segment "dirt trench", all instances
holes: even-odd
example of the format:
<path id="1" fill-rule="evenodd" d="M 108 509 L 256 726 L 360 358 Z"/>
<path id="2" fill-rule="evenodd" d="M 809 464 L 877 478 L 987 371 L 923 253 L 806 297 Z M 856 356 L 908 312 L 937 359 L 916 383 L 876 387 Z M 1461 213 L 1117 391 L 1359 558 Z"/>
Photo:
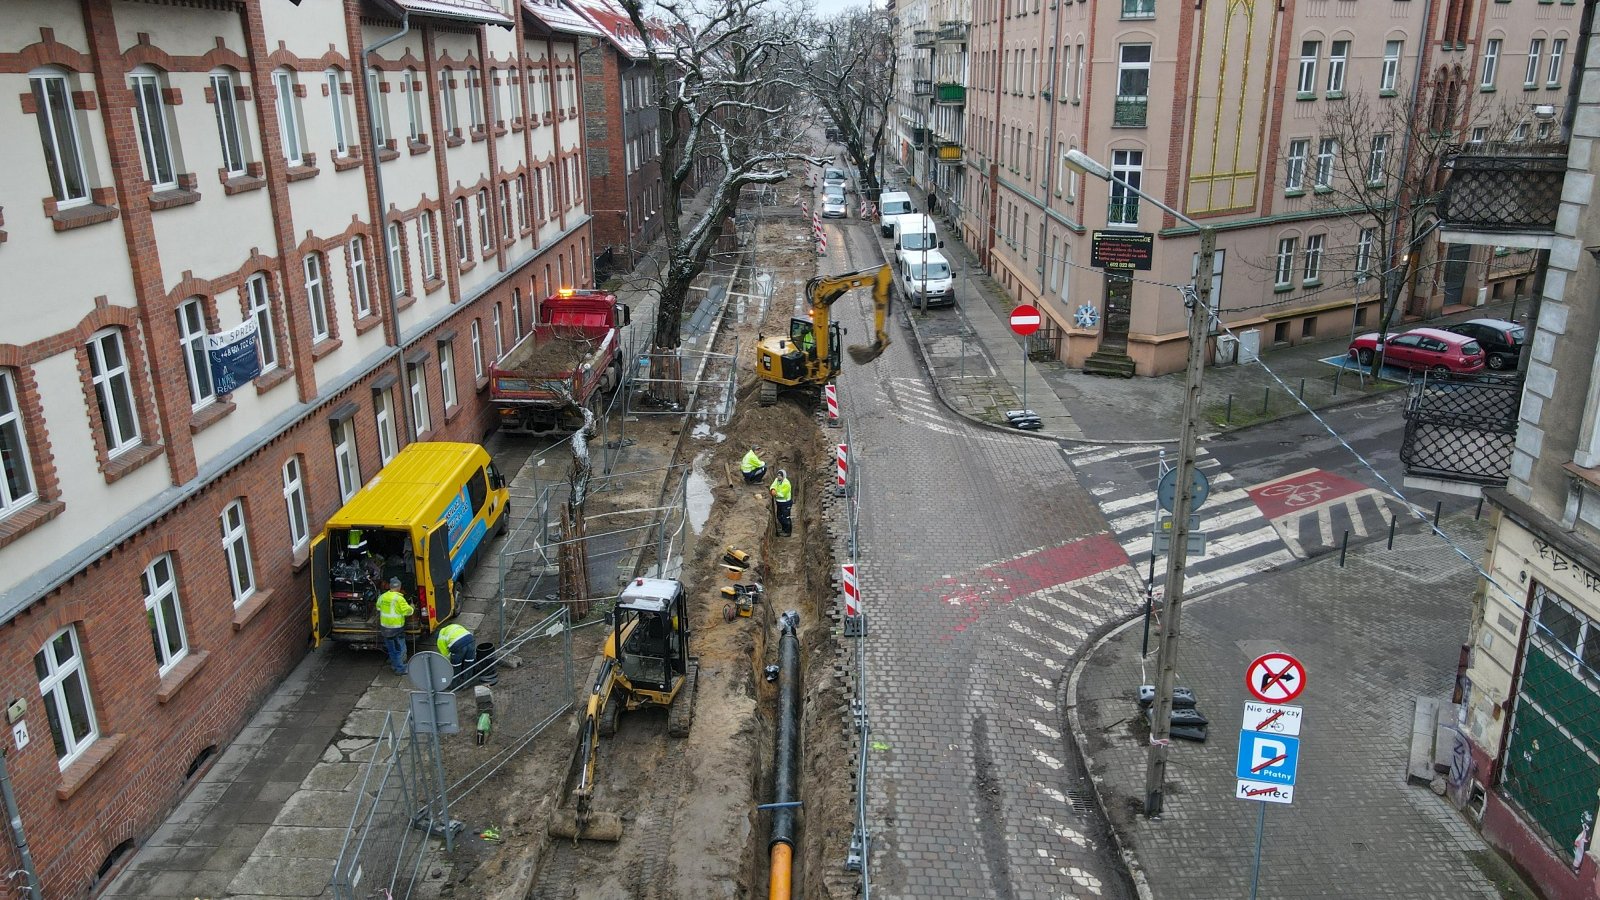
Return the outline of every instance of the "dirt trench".
<path id="1" fill-rule="evenodd" d="M 501 845 L 468 840 L 443 895 L 472 897 L 697 900 L 767 896 L 769 820 L 754 807 L 771 799 L 775 688 L 762 677 L 765 666 L 776 663 L 776 617 L 789 608 L 800 612 L 804 692 L 800 846 L 796 850 L 795 897 L 817 898 L 854 896 L 841 872 L 853 825 L 853 758 L 845 695 L 838 674 L 837 625 L 827 615 L 837 603 L 833 485 L 833 436 L 821 425 L 815 401 L 788 396 L 772 407 L 757 406 L 753 348 L 757 335 L 786 333 L 798 290 L 817 268 L 805 221 L 784 211 L 757 220 L 751 256 L 779 285 L 770 304 L 749 300 L 724 326 L 723 350 L 738 335 L 738 411 L 721 427 L 695 428 L 692 422 L 647 417 L 627 427 L 638 441 L 677 441 L 677 429 L 686 428 L 680 462 L 692 462 L 711 485 L 711 512 L 686 550 L 682 577 L 690 598 L 693 652 L 700 658 L 700 679 L 692 732 L 681 741 L 667 737 L 663 711 L 625 714 L 616 736 L 601 747 L 595 806 L 622 814 L 625 835 L 617 844 L 559 841 L 543 835 L 573 748 L 571 725 L 559 723 L 529 747 L 472 814 L 503 824 Z M 739 460 L 752 445 L 762 446 L 770 477 L 780 468 L 787 470 L 797 494 L 794 536 L 775 537 L 765 483 L 746 486 L 739 474 Z M 730 545 L 751 554 L 756 566 L 740 582 L 762 581 L 766 599 L 750 618 L 726 618 L 721 587 L 731 584 L 720 558 Z M 575 632 L 576 678 L 582 683 L 603 629 L 586 627 Z"/>

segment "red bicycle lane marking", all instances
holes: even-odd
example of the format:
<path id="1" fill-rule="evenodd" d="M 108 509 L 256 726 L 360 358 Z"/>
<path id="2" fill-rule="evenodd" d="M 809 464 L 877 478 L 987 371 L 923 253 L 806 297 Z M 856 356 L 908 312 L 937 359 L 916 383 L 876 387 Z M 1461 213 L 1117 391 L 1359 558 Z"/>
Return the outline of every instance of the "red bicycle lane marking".
<path id="1" fill-rule="evenodd" d="M 1275 520 L 1357 493 L 1369 490 L 1367 485 L 1322 469 L 1312 468 L 1248 488 L 1247 492 L 1268 520 Z"/>
<path id="2" fill-rule="evenodd" d="M 1011 602 L 1020 597 L 1103 572 L 1129 562 L 1126 553 L 1110 533 L 1099 533 L 1073 542 L 1046 548 L 1012 559 L 982 567 L 965 574 L 945 577 L 934 583 L 932 591 L 939 594 L 939 604 L 961 608 L 956 620 L 942 640 L 949 640 L 978 622 L 993 604 Z"/>

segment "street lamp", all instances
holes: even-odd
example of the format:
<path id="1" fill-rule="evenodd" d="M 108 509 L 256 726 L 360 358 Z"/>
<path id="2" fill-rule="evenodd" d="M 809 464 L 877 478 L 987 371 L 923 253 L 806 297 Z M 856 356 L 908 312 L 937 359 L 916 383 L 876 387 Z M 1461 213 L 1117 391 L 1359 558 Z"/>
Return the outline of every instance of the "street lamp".
<path id="1" fill-rule="evenodd" d="M 1177 644 L 1183 596 L 1190 514 L 1193 504 L 1193 487 L 1203 367 L 1203 352 L 1211 314 L 1216 232 L 1139 190 L 1102 164 L 1075 148 L 1066 152 L 1065 161 L 1071 168 L 1120 186 L 1197 230 L 1200 240 L 1194 286 L 1184 291 L 1186 305 L 1190 309 L 1184 403 L 1172 514 L 1173 518 L 1163 602 L 1162 631 L 1158 648 L 1158 677 L 1146 774 L 1144 813 L 1152 818 L 1161 814 L 1163 802 L 1163 787 L 1170 741 L 1170 721 L 1176 677 Z"/>

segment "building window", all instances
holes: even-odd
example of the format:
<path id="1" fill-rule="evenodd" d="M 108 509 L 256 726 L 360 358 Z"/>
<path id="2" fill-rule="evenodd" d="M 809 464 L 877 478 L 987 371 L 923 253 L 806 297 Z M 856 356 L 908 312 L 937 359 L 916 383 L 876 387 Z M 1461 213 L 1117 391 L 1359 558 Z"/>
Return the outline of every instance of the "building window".
<path id="1" fill-rule="evenodd" d="M 514 121 L 521 118 L 522 112 L 522 87 L 517 68 L 512 68 L 507 70 L 508 111 L 510 119 Z"/>
<path id="2" fill-rule="evenodd" d="M 1471 131 L 1468 143 L 1472 145 L 1480 145 L 1486 142 L 1488 134 L 1488 126 L 1476 126 Z"/>
<path id="3" fill-rule="evenodd" d="M 21 414 L 17 399 L 15 375 L 14 370 L 0 369 L 0 477 L 0 516 L 8 515 L 36 499 L 36 495 Z"/>
<path id="4" fill-rule="evenodd" d="M 1303 191 L 1305 169 L 1309 147 L 1309 139 L 1291 140 L 1286 160 L 1286 170 L 1285 187 L 1286 191 Z"/>
<path id="5" fill-rule="evenodd" d="M 1370 185 L 1382 185 L 1387 183 L 1386 159 L 1389 140 L 1389 134 L 1377 134 L 1372 136 L 1370 148 L 1367 178 Z"/>
<path id="6" fill-rule="evenodd" d="M 34 96 L 43 150 L 58 208 L 65 208 L 90 202 L 84 154 L 71 97 L 72 87 L 65 75 L 48 70 L 30 77 L 30 85 Z"/>
<path id="7" fill-rule="evenodd" d="M 517 221 L 520 230 L 527 230 L 529 226 L 527 184 L 527 177 L 525 173 L 517 175 L 515 182 Z"/>
<path id="8" fill-rule="evenodd" d="M 335 153 L 339 156 L 348 156 L 353 142 L 349 130 L 349 120 L 344 99 L 345 77 L 343 71 L 336 69 L 330 69 L 325 73 L 326 85 L 329 95 L 332 127 L 335 144 Z"/>
<path id="9" fill-rule="evenodd" d="M 337 422 L 332 429 L 335 468 L 341 501 L 348 502 L 360 488 L 362 484 L 353 418 L 346 418 Z"/>
<path id="10" fill-rule="evenodd" d="M 170 554 L 164 554 L 151 563 L 142 573 L 141 582 L 149 629 L 160 675 L 165 675 L 172 667 L 186 656 L 188 651 L 173 563 Z"/>
<path id="11" fill-rule="evenodd" d="M 480 189 L 476 198 L 476 208 L 480 238 L 480 247 L 486 259 L 493 246 L 489 191 Z"/>
<path id="12" fill-rule="evenodd" d="M 1380 78 L 1380 90 L 1385 92 L 1394 91 L 1397 84 L 1400 61 L 1404 42 L 1397 40 L 1390 40 L 1386 42 Z"/>
<path id="13" fill-rule="evenodd" d="M 467 210 L 467 202 L 465 198 L 458 198 L 453 202 L 455 234 L 458 254 L 458 265 L 464 263 L 471 258 L 468 237 Z"/>
<path id="14" fill-rule="evenodd" d="M 473 130 L 480 130 L 484 127 L 482 96 L 482 87 L 478 69 L 474 67 L 467 67 L 467 85 L 469 104 L 470 125 Z"/>
<path id="15" fill-rule="evenodd" d="M 501 308 L 499 304 L 495 304 L 492 310 L 492 321 L 495 343 L 495 362 L 498 363 L 504 356 L 504 346 Z"/>
<path id="16" fill-rule="evenodd" d="M 1114 179 L 1110 186 L 1110 197 L 1107 220 L 1109 225 L 1134 226 L 1138 224 L 1138 198 L 1132 189 L 1137 189 L 1141 186 L 1142 168 L 1142 151 L 1132 150 L 1114 150 L 1112 168 Z"/>
<path id="17" fill-rule="evenodd" d="M 424 132 L 424 119 L 422 107 L 422 92 L 418 87 L 419 82 L 417 70 L 408 67 L 405 71 L 405 79 L 404 88 L 406 95 L 406 101 L 408 120 L 408 132 L 411 141 L 420 141 Z"/>
<path id="18" fill-rule="evenodd" d="M 470 324 L 470 340 L 475 379 L 482 380 L 485 375 L 485 371 L 482 350 L 481 325 L 479 320 L 475 319 Z"/>
<path id="19" fill-rule="evenodd" d="M 1486 40 L 1483 50 L 1482 65 L 1480 81 L 1480 88 L 1494 88 L 1498 64 L 1498 59 L 1502 42 L 1500 38 Z"/>
<path id="20" fill-rule="evenodd" d="M 388 278 L 391 297 L 404 294 L 404 267 L 402 243 L 403 235 L 400 224 L 395 221 L 386 225 L 388 265 Z"/>
<path id="21" fill-rule="evenodd" d="M 1301 339 L 1313 339 L 1316 334 L 1316 330 L 1317 316 L 1308 316 L 1301 321 Z"/>
<path id="22" fill-rule="evenodd" d="M 1320 51 L 1320 41 L 1303 41 L 1302 46 L 1298 74 L 1297 90 L 1300 95 L 1306 95 L 1313 94 L 1316 89 L 1318 59 Z"/>
<path id="23" fill-rule="evenodd" d="M 235 606 L 247 601 L 255 592 L 253 568 L 242 500 L 236 500 L 225 508 L 220 518 L 222 545 L 230 575 Z M 295 537 L 294 531 L 293 510 L 291 510 L 291 536 Z M 297 538 L 295 546 L 302 544 L 305 538 Z M 301 533 L 305 531 L 302 511 Z M 287 481 L 288 469 L 286 465 L 284 474 Z"/>
<path id="24" fill-rule="evenodd" d="M 285 502 L 292 548 L 298 550 L 309 540 L 309 526 L 305 500 L 304 485 L 301 463 L 299 457 L 291 457 L 285 464 L 282 471 L 283 493 Z"/>
<path id="25" fill-rule="evenodd" d="M 439 89 L 443 122 L 446 131 L 454 133 L 459 131 L 459 126 L 456 103 L 451 84 L 453 80 L 453 71 L 449 68 L 442 68 L 439 73 Z"/>
<path id="26" fill-rule="evenodd" d="M 431 211 L 424 211 L 419 217 L 418 222 L 419 244 L 419 252 L 421 256 L 421 268 L 425 281 L 433 281 L 438 277 L 436 268 L 433 224 Z"/>
<path id="27" fill-rule="evenodd" d="M 1086 60 L 1085 45 L 1080 43 L 1077 47 L 1076 57 L 1077 61 L 1077 67 L 1074 79 L 1072 100 L 1076 103 L 1081 101 L 1081 91 L 1085 78 L 1085 70 Z"/>
<path id="28" fill-rule="evenodd" d="M 396 454 L 397 437 L 394 422 L 391 395 L 387 388 L 374 393 L 374 410 L 376 430 L 379 442 L 380 458 L 382 464 L 387 464 Z"/>
<path id="29" fill-rule="evenodd" d="M 524 333 L 524 327 L 523 306 L 521 297 L 520 288 L 513 288 L 511 303 L 513 318 L 514 338 L 519 341 Z"/>
<path id="30" fill-rule="evenodd" d="M 1365 227 L 1360 230 L 1357 243 L 1354 265 L 1354 278 L 1357 283 L 1365 282 L 1370 275 L 1371 263 L 1376 231 L 1375 227 Z"/>
<path id="31" fill-rule="evenodd" d="M 140 141 L 146 175 L 154 190 L 170 190 L 177 188 L 177 176 L 174 165 L 167 108 L 162 96 L 163 80 L 157 72 L 142 66 L 129 77 L 129 86 L 135 97 L 135 123 Z"/>
<path id="32" fill-rule="evenodd" d="M 1277 250 L 1275 272 L 1275 287 L 1286 287 L 1292 285 L 1295 252 L 1297 247 L 1297 238 L 1290 237 L 1280 239 Z"/>
<path id="33" fill-rule="evenodd" d="M 108 455 L 115 456 L 137 446 L 141 439 L 130 369 L 126 357 L 121 330 L 109 329 L 95 335 L 87 345 L 91 374 Z"/>
<path id="34" fill-rule="evenodd" d="M 60 769 L 64 770 L 79 757 L 99 736 L 81 649 L 74 625 L 55 633 L 34 656 L 34 665 L 41 692 Z"/>
<path id="35" fill-rule="evenodd" d="M 1330 43 L 1330 52 L 1327 87 L 1329 96 L 1342 95 L 1345 85 L 1345 75 L 1350 46 L 1350 40 L 1338 40 Z"/>
<path id="36" fill-rule="evenodd" d="M 1114 109 L 1113 124 L 1125 126 L 1142 126 L 1146 124 L 1151 60 L 1151 44 L 1124 44 L 1119 49 L 1118 90 Z"/>
<path id="37" fill-rule="evenodd" d="M 1540 66 L 1544 40 L 1539 38 L 1530 40 L 1524 83 L 1525 87 L 1531 88 L 1536 86 L 1537 80 L 1541 70 Z"/>
<path id="38" fill-rule="evenodd" d="M 498 188 L 500 204 L 500 233 L 506 238 L 510 238 L 514 233 L 511 212 L 511 187 L 509 182 L 501 182 Z"/>
<path id="39" fill-rule="evenodd" d="M 1314 183 L 1315 188 L 1326 190 L 1331 186 L 1338 141 L 1334 138 L 1321 138 L 1319 142 Z"/>
<path id="40" fill-rule="evenodd" d="M 1122 0 L 1122 19 L 1147 19 L 1155 17 L 1155 0 Z"/>
<path id="41" fill-rule="evenodd" d="M 302 144 L 298 99 L 295 95 L 296 84 L 294 74 L 288 70 L 279 70 L 274 73 L 274 80 L 277 96 L 276 103 L 283 151 L 286 162 L 292 166 L 303 165 L 304 155 Z"/>
<path id="42" fill-rule="evenodd" d="M 488 85 L 489 91 L 489 112 L 488 121 L 493 124 L 497 124 L 504 122 L 501 112 L 500 94 L 502 89 L 499 68 L 490 68 L 488 73 L 489 79 Z"/>
<path id="43" fill-rule="evenodd" d="M 210 75 L 210 83 L 214 99 L 214 113 L 216 119 L 224 169 L 230 177 L 244 175 L 247 171 L 243 145 L 243 135 L 236 103 L 236 88 L 232 74 L 228 72 L 218 72 Z"/>
<path id="44" fill-rule="evenodd" d="M 372 316 L 372 311 L 366 257 L 365 238 L 358 236 L 351 240 L 349 247 L 352 283 L 352 295 L 357 319 Z"/>
<path id="45" fill-rule="evenodd" d="M 311 252 L 306 255 L 303 262 L 306 295 L 314 344 L 327 339 L 331 336 L 329 324 L 322 258 L 321 253 Z"/>
<path id="46" fill-rule="evenodd" d="M 407 368 L 411 417 L 415 436 L 420 438 L 428 431 L 430 426 L 427 391 L 425 380 L 425 372 L 422 366 L 413 364 Z"/>
<path id="47" fill-rule="evenodd" d="M 199 409 L 216 399 L 206 344 L 206 328 L 204 302 L 198 298 L 193 298 L 180 305 L 176 310 L 180 348 L 184 359 L 192 408 Z"/>
<path id="48" fill-rule="evenodd" d="M 382 89 L 385 85 L 384 73 L 374 66 L 368 69 L 367 80 L 368 102 L 371 109 L 370 117 L 375 131 L 375 139 L 380 147 L 388 140 L 390 131 L 386 96 Z"/>
<path id="49" fill-rule="evenodd" d="M 439 343 L 438 348 L 438 359 L 441 382 L 441 390 L 444 409 L 449 410 L 456 407 L 458 403 L 452 345 L 448 343 Z"/>
<path id="50" fill-rule="evenodd" d="M 245 288 L 250 308 L 250 313 L 257 326 L 257 347 L 263 373 L 277 368 L 276 341 L 270 295 L 266 275 L 258 273 L 246 279 Z"/>
<path id="51" fill-rule="evenodd" d="M 1526 140 L 1528 135 L 1528 123 L 1519 123 L 1513 129 L 1509 137 L 1509 142 L 1522 142 Z"/>
<path id="52" fill-rule="evenodd" d="M 1319 234 L 1307 235 L 1304 257 L 1303 282 L 1308 283 L 1320 282 L 1325 235 Z"/>
<path id="53" fill-rule="evenodd" d="M 1547 88 L 1559 88 L 1566 43 L 1566 38 L 1557 38 L 1552 40 L 1550 54 L 1547 80 L 1546 84 Z"/>

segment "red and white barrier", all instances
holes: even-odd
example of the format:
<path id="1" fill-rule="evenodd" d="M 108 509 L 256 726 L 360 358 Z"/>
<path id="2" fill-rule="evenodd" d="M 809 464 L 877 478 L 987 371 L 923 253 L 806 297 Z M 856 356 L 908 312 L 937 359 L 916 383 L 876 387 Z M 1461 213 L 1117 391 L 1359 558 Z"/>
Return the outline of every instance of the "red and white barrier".
<path id="1" fill-rule="evenodd" d="M 837 444 L 836 452 L 837 484 L 837 492 L 839 496 L 846 496 L 847 492 L 849 465 L 847 444 Z"/>
<path id="2" fill-rule="evenodd" d="M 818 255 L 826 255 L 827 251 L 827 237 L 825 233 L 819 230 L 816 234 L 817 246 L 817 251 Z"/>
<path id="3" fill-rule="evenodd" d="M 860 615 L 860 598 L 859 589 L 856 578 L 856 565 L 852 563 L 842 564 L 842 578 L 845 615 L 854 618 Z"/>
<path id="4" fill-rule="evenodd" d="M 825 384 L 825 395 L 828 425 L 836 428 L 839 424 L 840 411 L 836 384 Z"/>

